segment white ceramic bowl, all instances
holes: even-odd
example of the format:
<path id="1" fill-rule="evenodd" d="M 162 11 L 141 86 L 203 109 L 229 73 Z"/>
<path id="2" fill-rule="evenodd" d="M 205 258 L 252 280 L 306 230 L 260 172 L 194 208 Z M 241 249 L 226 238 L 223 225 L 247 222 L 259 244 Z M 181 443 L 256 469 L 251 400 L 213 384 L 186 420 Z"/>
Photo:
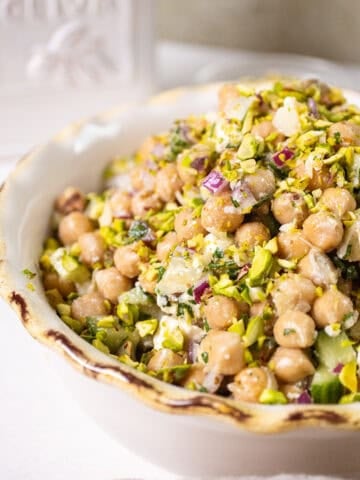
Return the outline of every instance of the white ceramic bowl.
<path id="1" fill-rule="evenodd" d="M 0 200 L 0 283 L 2 296 L 14 307 L 27 330 L 37 339 L 61 355 L 53 356 L 73 394 L 94 419 L 126 446 L 153 462 L 179 473 L 210 476 L 218 474 L 273 473 L 292 471 L 331 473 L 348 473 L 360 471 L 360 461 L 357 451 L 359 445 L 360 405 L 330 406 L 311 405 L 265 406 L 238 403 L 221 397 L 181 389 L 158 381 L 117 362 L 94 348 L 69 329 L 58 317 L 47 302 L 38 275 L 34 282 L 36 289 L 33 293 L 26 286 L 28 281 L 21 272 L 25 268 L 38 271 L 37 262 L 46 232 L 54 199 L 67 185 L 76 185 L 87 191 L 99 188 L 102 169 L 114 155 L 132 153 L 146 135 L 160 131 L 170 126 L 173 119 L 192 113 L 206 112 L 216 108 L 217 85 L 177 90 L 165 93 L 144 105 L 115 110 L 91 120 L 68 127 L 45 145 L 32 152 L 20 161 L 2 189 Z M 360 104 L 360 94 L 347 92 L 349 99 Z"/>

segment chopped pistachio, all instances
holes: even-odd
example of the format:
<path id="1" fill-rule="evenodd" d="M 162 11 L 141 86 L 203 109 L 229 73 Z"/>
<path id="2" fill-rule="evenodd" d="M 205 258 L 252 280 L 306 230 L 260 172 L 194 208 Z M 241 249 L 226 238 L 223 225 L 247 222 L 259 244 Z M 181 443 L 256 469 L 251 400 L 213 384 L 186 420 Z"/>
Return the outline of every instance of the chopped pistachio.
<path id="1" fill-rule="evenodd" d="M 138 331 L 141 338 L 145 337 L 148 335 L 154 335 L 157 329 L 158 325 L 158 320 L 154 318 L 152 319 L 145 320 L 141 321 L 138 321 L 135 326 Z"/>
<path id="2" fill-rule="evenodd" d="M 274 404 L 287 404 L 288 402 L 285 396 L 282 392 L 275 390 L 269 389 L 265 389 L 261 394 L 259 399 L 260 403 L 265 404 L 273 405 Z"/>

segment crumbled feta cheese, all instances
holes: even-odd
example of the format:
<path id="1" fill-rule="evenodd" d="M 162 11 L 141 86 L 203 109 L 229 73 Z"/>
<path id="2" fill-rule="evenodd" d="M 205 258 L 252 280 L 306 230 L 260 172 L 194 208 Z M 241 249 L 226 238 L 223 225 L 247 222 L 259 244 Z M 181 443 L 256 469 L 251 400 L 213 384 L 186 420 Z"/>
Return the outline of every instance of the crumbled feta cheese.
<path id="1" fill-rule="evenodd" d="M 297 110 L 297 100 L 293 97 L 285 97 L 283 106 L 278 109 L 275 114 L 272 121 L 273 125 L 282 133 L 287 136 L 295 135 L 300 129 L 300 123 L 299 116 Z"/>
<path id="2" fill-rule="evenodd" d="M 329 336 L 332 337 L 336 337 L 341 333 L 341 329 L 339 324 L 338 323 L 334 323 L 334 324 L 327 325 L 324 329 L 325 333 Z"/>
<path id="3" fill-rule="evenodd" d="M 235 119 L 239 121 L 243 120 L 249 109 L 253 104 L 257 97 L 253 96 L 248 97 L 240 96 L 233 101 L 226 109 L 225 114 L 227 118 L 231 119 Z"/>
<path id="4" fill-rule="evenodd" d="M 200 259 L 200 255 L 192 255 L 192 257 L 187 259 L 181 257 L 173 256 L 162 278 L 158 284 L 157 287 L 158 292 L 162 295 L 171 295 L 177 293 L 182 293 L 194 285 L 203 275 L 204 266 Z"/>

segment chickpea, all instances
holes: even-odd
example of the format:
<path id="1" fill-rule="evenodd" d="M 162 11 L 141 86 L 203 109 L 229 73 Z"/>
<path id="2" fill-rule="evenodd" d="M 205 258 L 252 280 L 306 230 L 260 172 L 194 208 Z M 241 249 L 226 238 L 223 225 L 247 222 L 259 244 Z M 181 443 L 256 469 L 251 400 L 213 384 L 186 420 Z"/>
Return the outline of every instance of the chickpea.
<path id="1" fill-rule="evenodd" d="M 219 89 L 218 96 L 218 107 L 220 112 L 227 112 L 236 102 L 240 96 L 237 86 L 234 84 L 225 84 Z"/>
<path id="2" fill-rule="evenodd" d="M 325 189 L 331 187 L 335 184 L 335 177 L 331 174 L 330 170 L 327 166 L 323 166 L 318 170 L 313 169 L 311 177 L 306 173 L 305 168 L 305 163 L 300 159 L 294 169 L 295 177 L 301 179 L 305 178 L 308 180 L 307 189 L 311 191 L 318 189 L 324 190 Z"/>
<path id="3" fill-rule="evenodd" d="M 295 383 L 315 373 L 315 368 L 308 357 L 301 349 L 293 348 L 288 348 L 279 346 L 270 360 L 270 365 L 274 372 L 277 379 L 285 383 Z"/>
<path id="4" fill-rule="evenodd" d="M 89 218 L 81 212 L 76 211 L 69 214 L 62 218 L 59 225 L 58 232 L 59 237 L 61 241 L 64 245 L 70 245 L 77 241 L 82 234 L 84 233 L 93 231 L 94 228 Z"/>
<path id="5" fill-rule="evenodd" d="M 114 262 L 115 266 L 120 273 L 125 276 L 129 278 L 134 278 L 138 276 L 140 272 L 140 257 L 136 251 L 137 243 L 134 244 L 123 246 L 117 248 L 114 254 Z"/>
<path id="6" fill-rule="evenodd" d="M 136 191 L 149 192 L 153 192 L 155 188 L 155 172 L 153 172 L 148 169 L 143 165 L 138 165 L 133 168 L 130 173 L 130 178 L 132 186 Z"/>
<path id="7" fill-rule="evenodd" d="M 298 266 L 298 272 L 303 276 L 311 280 L 315 285 L 326 286 L 337 283 L 339 273 L 327 255 L 315 249 L 311 249 L 309 253 L 299 261 Z"/>
<path id="8" fill-rule="evenodd" d="M 101 236 L 98 232 L 89 232 L 83 234 L 79 237 L 78 241 L 81 251 L 81 258 L 82 262 L 89 265 L 93 265 L 94 263 L 102 261 L 103 259 L 106 248 L 105 242 Z"/>
<path id="9" fill-rule="evenodd" d="M 312 318 L 308 315 L 300 311 L 292 311 L 290 310 L 281 315 L 276 321 L 274 327 L 274 336 L 277 343 L 282 347 L 295 348 L 306 348 L 312 346 L 315 340 L 315 324 Z"/>
<path id="10" fill-rule="evenodd" d="M 300 194 L 293 192 L 284 192 L 274 199 L 272 203 L 272 211 L 276 219 L 280 224 L 284 224 L 288 223 L 293 222 L 298 226 L 302 224 L 305 219 L 308 215 L 308 209 L 304 199 Z"/>
<path id="11" fill-rule="evenodd" d="M 181 382 L 182 385 L 186 387 L 187 386 L 193 384 L 198 388 L 202 386 L 204 379 L 206 374 L 205 369 L 203 364 L 195 363 L 190 368 L 187 374 L 183 380 Z"/>
<path id="12" fill-rule="evenodd" d="M 256 136 L 260 137 L 264 139 L 270 135 L 271 134 L 277 131 L 271 121 L 268 120 L 260 122 L 252 127 L 251 132 L 254 136 Z"/>
<path id="13" fill-rule="evenodd" d="M 269 169 L 259 168 L 256 172 L 252 174 L 246 175 L 244 179 L 246 183 L 249 187 L 256 200 L 260 200 L 262 198 L 273 194 L 276 188 L 275 183 L 275 178 L 273 173 Z"/>
<path id="14" fill-rule="evenodd" d="M 275 284 L 274 290 L 272 292 L 272 298 L 276 311 L 279 316 L 290 310 L 294 310 L 304 312 L 310 311 L 313 302 L 316 296 L 316 289 L 312 281 L 300 275 L 292 274 L 284 278 L 280 278 Z"/>
<path id="15" fill-rule="evenodd" d="M 319 205 L 326 207 L 329 210 L 335 215 L 341 219 L 347 212 L 352 211 L 356 209 L 356 203 L 355 199 L 347 189 L 341 188 L 327 188 L 323 193 L 319 201 Z"/>
<path id="16" fill-rule="evenodd" d="M 120 190 L 116 190 L 111 196 L 109 200 L 110 207 L 113 217 L 118 218 L 125 218 L 123 219 L 131 218 L 132 216 L 131 204 L 132 198 L 131 194 L 125 191 Z"/>
<path id="17" fill-rule="evenodd" d="M 182 208 L 175 218 L 174 227 L 177 237 L 179 243 L 185 240 L 189 240 L 195 236 L 199 234 L 204 234 L 205 230 L 202 225 L 200 217 L 195 217 L 192 210 L 189 208 Z"/>
<path id="18" fill-rule="evenodd" d="M 76 291 L 76 288 L 73 282 L 61 277 L 55 272 L 48 272 L 44 274 L 43 281 L 44 289 L 47 290 L 57 289 L 63 297 L 67 297 L 71 293 Z"/>
<path id="19" fill-rule="evenodd" d="M 164 368 L 169 368 L 183 364 L 183 358 L 178 354 L 169 349 L 162 349 L 157 351 L 156 351 L 149 361 L 148 366 L 149 370 L 156 371 L 160 370 Z"/>
<path id="20" fill-rule="evenodd" d="M 328 130 L 328 137 L 335 137 L 338 133 L 340 136 L 342 146 L 355 145 L 360 145 L 360 126 L 346 121 L 342 122 L 338 122 L 330 126 Z"/>
<path id="21" fill-rule="evenodd" d="M 264 301 L 262 302 L 257 302 L 252 304 L 249 311 L 250 317 L 257 316 L 261 316 L 264 314 L 264 310 L 269 306 L 268 302 Z"/>
<path id="22" fill-rule="evenodd" d="M 165 202 L 172 202 L 175 198 L 175 193 L 180 190 L 183 184 L 179 176 L 177 167 L 174 163 L 170 163 L 158 171 L 156 178 L 156 184 L 155 188 L 156 192 L 161 199 Z"/>
<path id="23" fill-rule="evenodd" d="M 99 316 L 107 314 L 107 310 L 104 301 L 104 297 L 98 292 L 92 292 L 83 295 L 79 297 L 74 300 L 71 306 L 71 313 L 72 317 L 79 320 L 83 320 L 88 316 Z"/>
<path id="24" fill-rule="evenodd" d="M 59 195 L 56 200 L 55 205 L 56 210 L 62 214 L 66 215 L 74 211 L 84 211 L 86 203 L 86 199 L 83 193 L 79 189 L 72 187 L 67 187 L 62 194 Z"/>
<path id="25" fill-rule="evenodd" d="M 295 383 L 291 383 L 283 384 L 280 389 L 284 394 L 290 402 L 292 402 L 296 401 L 303 392 L 305 387 L 301 384 L 305 382 L 297 382 Z"/>
<path id="26" fill-rule="evenodd" d="M 252 251 L 256 245 L 261 245 L 270 240 L 270 233 L 267 227 L 263 223 L 259 222 L 247 222 L 239 227 L 236 231 L 235 236 L 235 241 L 237 246 L 241 247 L 245 250 Z"/>
<path id="27" fill-rule="evenodd" d="M 341 221 L 333 215 L 327 212 L 321 211 L 320 212 L 310 215 L 305 221 L 303 225 L 303 231 L 305 238 L 318 248 L 325 252 L 328 252 L 339 246 L 342 240 L 344 231 Z"/>
<path id="28" fill-rule="evenodd" d="M 146 138 L 140 147 L 137 152 L 137 158 L 141 161 L 151 160 L 153 156 L 154 157 L 160 158 L 164 152 L 164 146 L 162 142 L 161 143 L 161 138 L 155 135 L 156 136 L 150 136 Z"/>
<path id="29" fill-rule="evenodd" d="M 268 388 L 275 389 L 277 388 L 277 383 L 271 371 L 265 367 L 252 367 L 250 368 L 246 368 L 236 375 L 233 383 L 229 384 L 228 388 L 232 393 L 235 400 L 254 403 L 258 402 L 263 391 Z"/>
<path id="30" fill-rule="evenodd" d="M 159 197 L 155 194 L 148 191 L 142 191 L 137 193 L 132 197 L 131 204 L 131 208 L 133 212 L 134 216 L 140 217 L 144 216 L 147 212 L 151 210 L 156 212 L 161 209 L 163 204 Z"/>
<path id="31" fill-rule="evenodd" d="M 166 261 L 170 254 L 174 249 L 177 246 L 178 242 L 177 234 L 174 232 L 168 232 L 161 241 L 157 244 L 156 253 L 159 260 L 163 262 Z"/>
<path id="32" fill-rule="evenodd" d="M 213 369 L 216 373 L 223 375 L 234 375 L 244 368 L 245 364 L 244 351 L 244 347 L 238 334 L 225 331 L 211 330 L 201 342 L 199 350 L 199 359 L 204 361 L 209 369 Z M 207 363 L 204 359 L 204 356 L 207 352 Z"/>
<path id="33" fill-rule="evenodd" d="M 109 268 L 97 271 L 95 275 L 95 281 L 98 289 L 102 296 L 109 300 L 110 302 L 115 303 L 117 302 L 119 295 L 129 290 L 132 286 L 132 282 L 128 278 L 124 276 L 114 267 Z"/>
<path id="34" fill-rule="evenodd" d="M 323 328 L 330 324 L 343 322 L 347 315 L 354 312 L 353 304 L 350 298 L 339 291 L 334 289 L 329 289 L 320 297 L 315 300 L 312 310 L 312 315 L 318 327 Z"/>
<path id="35" fill-rule="evenodd" d="M 301 231 L 289 231 L 287 232 L 280 232 L 277 238 L 278 250 L 278 254 L 280 258 L 289 259 L 298 259 L 304 257 L 308 253 L 310 249 L 310 245 L 305 239 Z"/>
<path id="36" fill-rule="evenodd" d="M 208 172 L 211 167 L 211 150 L 207 145 L 203 144 L 196 144 L 189 149 L 178 155 L 176 162 L 177 171 L 181 181 L 185 184 L 190 185 L 194 185 L 198 182 L 199 178 L 203 177 Z M 191 166 L 199 162 L 201 158 L 202 167 L 195 168 L 195 166 Z M 189 157 L 190 159 L 190 165 L 189 162 Z"/>
<path id="37" fill-rule="evenodd" d="M 213 231 L 233 232 L 243 223 L 244 215 L 233 205 L 230 194 L 217 195 L 219 196 L 214 195 L 208 198 L 202 209 L 201 220 L 202 227 L 210 232 Z"/>
<path id="38" fill-rule="evenodd" d="M 244 302 L 241 304 L 235 300 L 221 295 L 216 295 L 211 297 L 204 306 L 204 314 L 210 327 L 214 329 L 225 329 L 232 325 L 233 321 L 238 319 L 241 313 L 246 313 L 248 310 L 248 305 Z"/>

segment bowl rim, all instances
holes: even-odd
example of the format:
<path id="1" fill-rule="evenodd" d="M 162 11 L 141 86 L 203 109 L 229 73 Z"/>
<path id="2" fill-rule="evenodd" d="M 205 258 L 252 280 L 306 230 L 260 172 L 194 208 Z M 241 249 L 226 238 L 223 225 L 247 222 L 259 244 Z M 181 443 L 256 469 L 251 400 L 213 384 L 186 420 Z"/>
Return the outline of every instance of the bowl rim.
<path id="1" fill-rule="evenodd" d="M 108 122 L 122 112 L 126 112 L 137 104 L 129 104 L 108 110 L 96 116 L 68 125 L 43 145 L 34 149 L 19 160 L 5 181 L 0 187 L 0 295 L 15 311 L 26 329 L 36 340 L 57 352 L 76 369 L 89 377 L 122 389 L 153 408 L 167 413 L 200 416 L 231 424 L 239 430 L 264 434 L 278 433 L 307 428 L 324 428 L 340 430 L 360 430 L 360 407 L 355 404 L 341 405 L 285 405 L 271 406 L 245 403 L 211 394 L 191 391 L 168 384 L 120 363 L 99 351 L 89 344 L 65 325 L 58 329 L 50 329 L 46 327 L 46 320 L 37 312 L 36 303 L 46 301 L 35 292 L 23 289 L 19 291 L 11 263 L 7 260 L 4 210 L 5 212 L 7 197 L 13 182 L 21 172 L 32 164 L 47 145 L 75 138 L 83 126 L 94 121 Z M 217 88 L 221 83 L 211 83 L 167 90 L 140 104 L 143 106 L 161 104 L 174 104 L 185 95 Z M 360 93 L 343 88 L 345 94 L 360 98 Z M 250 84 L 264 85 L 270 83 L 259 80 Z"/>

